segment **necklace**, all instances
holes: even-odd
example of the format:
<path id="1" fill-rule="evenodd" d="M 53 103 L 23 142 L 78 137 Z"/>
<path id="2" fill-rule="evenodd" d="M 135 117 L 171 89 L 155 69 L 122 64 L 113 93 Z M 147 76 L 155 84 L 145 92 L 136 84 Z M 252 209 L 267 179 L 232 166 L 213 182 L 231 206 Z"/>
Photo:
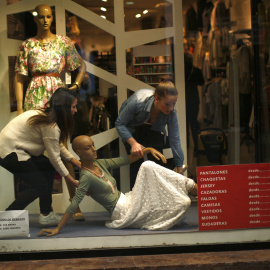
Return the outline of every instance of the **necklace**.
<path id="1" fill-rule="evenodd" d="M 82 166 L 82 168 L 87 170 L 96 176 L 103 179 L 105 181 L 110 185 L 112 190 L 112 194 L 115 194 L 115 190 L 111 182 L 107 179 L 106 178 L 104 175 L 104 172 L 99 166 L 95 165 L 99 170 L 101 174 L 102 175 L 99 175 L 94 171 L 84 166 Z"/>

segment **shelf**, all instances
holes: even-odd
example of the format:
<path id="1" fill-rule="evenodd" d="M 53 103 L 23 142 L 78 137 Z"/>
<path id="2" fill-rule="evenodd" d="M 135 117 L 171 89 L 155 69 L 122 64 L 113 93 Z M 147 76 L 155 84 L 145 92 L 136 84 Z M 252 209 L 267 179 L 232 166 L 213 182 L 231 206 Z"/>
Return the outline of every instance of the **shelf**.
<path id="1" fill-rule="evenodd" d="M 133 63 L 134 77 L 139 80 L 147 84 L 154 86 L 158 85 L 162 81 L 164 77 L 168 76 L 173 77 L 174 73 L 173 72 L 172 53 L 170 45 L 142 45 L 133 49 Z"/>

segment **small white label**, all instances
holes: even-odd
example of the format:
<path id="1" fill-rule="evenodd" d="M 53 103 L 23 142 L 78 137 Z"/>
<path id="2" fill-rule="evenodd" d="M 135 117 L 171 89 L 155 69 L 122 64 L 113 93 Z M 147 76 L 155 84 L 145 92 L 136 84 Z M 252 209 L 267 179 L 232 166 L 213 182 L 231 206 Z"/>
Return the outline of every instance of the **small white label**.
<path id="1" fill-rule="evenodd" d="M 65 75 L 65 83 L 67 84 L 71 84 L 71 73 L 70 72 L 66 72 Z"/>

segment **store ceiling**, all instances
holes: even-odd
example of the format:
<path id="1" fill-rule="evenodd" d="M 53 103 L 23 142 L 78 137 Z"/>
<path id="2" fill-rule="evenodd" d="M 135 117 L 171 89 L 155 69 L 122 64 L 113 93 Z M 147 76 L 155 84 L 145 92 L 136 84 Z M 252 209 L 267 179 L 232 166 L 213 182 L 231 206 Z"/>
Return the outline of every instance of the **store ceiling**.
<path id="1" fill-rule="evenodd" d="M 128 30 L 134 26 L 134 21 L 139 21 L 145 18 L 150 17 L 159 17 L 164 16 L 165 12 L 164 12 L 167 7 L 171 6 L 171 4 L 165 0 L 124 0 L 125 5 L 124 8 L 125 18 L 126 30 Z M 75 0 L 73 1 L 101 16 L 102 15 L 106 16 L 106 19 L 114 23 L 114 0 L 107 0 L 106 2 L 102 0 Z M 141 14 L 141 17 L 139 19 L 135 18 L 135 14 Z M 148 10 L 148 14 L 143 14 L 143 10 Z M 102 7 L 106 8 L 106 11 L 102 11 L 101 8 Z"/>

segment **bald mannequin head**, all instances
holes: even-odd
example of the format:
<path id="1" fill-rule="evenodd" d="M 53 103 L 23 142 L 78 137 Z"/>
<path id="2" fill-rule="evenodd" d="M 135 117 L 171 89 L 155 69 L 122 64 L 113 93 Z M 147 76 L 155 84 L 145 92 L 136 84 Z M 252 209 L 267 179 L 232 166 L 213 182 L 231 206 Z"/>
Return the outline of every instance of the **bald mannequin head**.
<path id="1" fill-rule="evenodd" d="M 37 6 L 36 5 L 35 10 L 38 14 L 39 15 L 42 11 L 46 11 L 51 13 L 52 15 L 52 11 L 50 6 L 43 4 Z"/>
<path id="2" fill-rule="evenodd" d="M 37 16 L 34 16 L 34 20 L 37 26 L 37 28 L 40 35 L 43 31 L 44 32 L 50 33 L 50 28 L 53 21 L 53 16 L 51 7 L 43 4 L 41 5 L 36 6 L 35 11 L 37 12 Z"/>
<path id="3" fill-rule="evenodd" d="M 75 152 L 83 148 L 84 144 L 89 142 L 90 140 L 92 141 L 90 137 L 85 135 L 83 135 L 76 137 L 72 142 L 72 148 L 74 152 Z"/>
<path id="4" fill-rule="evenodd" d="M 82 162 L 91 161 L 93 161 L 97 156 L 96 149 L 94 145 L 94 143 L 90 137 L 85 135 L 83 135 L 76 137 L 72 142 L 72 148 L 74 151 L 80 158 Z"/>

